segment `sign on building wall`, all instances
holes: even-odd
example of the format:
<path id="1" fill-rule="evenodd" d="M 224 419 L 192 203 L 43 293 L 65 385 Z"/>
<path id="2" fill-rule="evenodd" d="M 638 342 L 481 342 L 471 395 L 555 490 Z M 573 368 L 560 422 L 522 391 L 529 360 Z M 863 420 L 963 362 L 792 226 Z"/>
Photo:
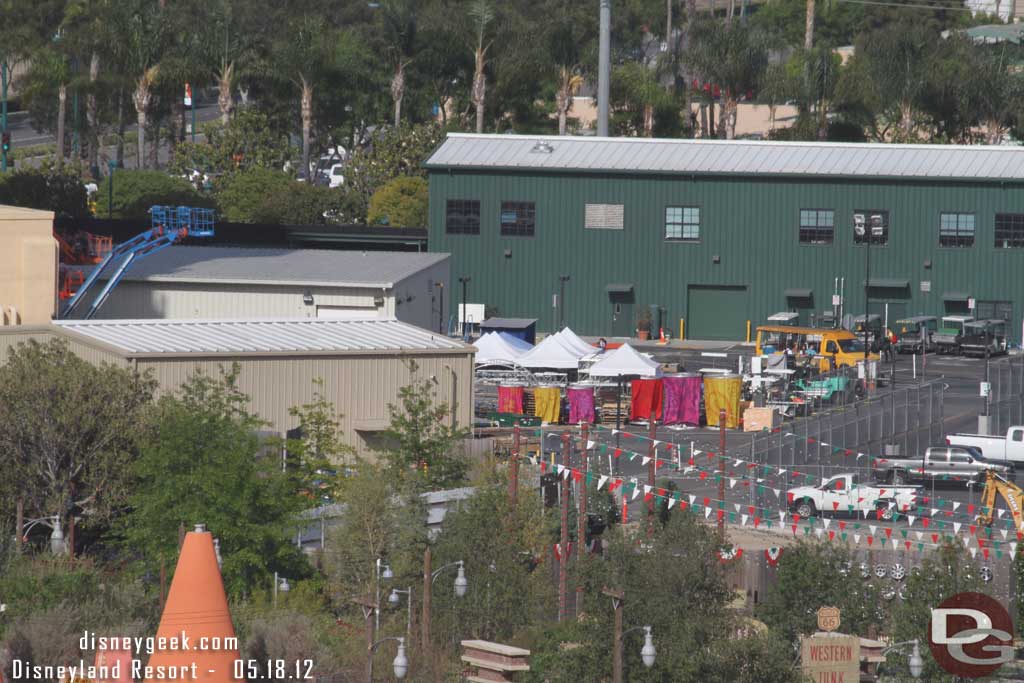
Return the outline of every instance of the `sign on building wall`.
<path id="1" fill-rule="evenodd" d="M 858 683 L 860 676 L 860 642 L 859 637 L 839 634 L 821 634 L 801 639 L 801 655 L 802 669 L 813 683 Z"/>
<path id="2" fill-rule="evenodd" d="M 585 229 L 607 229 L 622 230 L 624 227 L 624 205 L 620 204 L 585 204 Z"/>

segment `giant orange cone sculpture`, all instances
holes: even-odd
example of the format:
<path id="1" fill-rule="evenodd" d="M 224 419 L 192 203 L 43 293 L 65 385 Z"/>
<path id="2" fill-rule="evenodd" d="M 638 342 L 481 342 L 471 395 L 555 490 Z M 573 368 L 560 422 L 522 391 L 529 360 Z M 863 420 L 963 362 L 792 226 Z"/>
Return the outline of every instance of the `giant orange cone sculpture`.
<path id="1" fill-rule="evenodd" d="M 237 643 L 214 547 L 213 536 L 198 524 L 196 530 L 186 535 L 157 633 L 157 646 L 144 673 L 145 683 L 164 683 L 168 681 L 210 683 L 235 683 L 241 679 L 235 677 L 235 663 L 238 658 Z M 166 647 L 161 649 L 160 638 L 165 638 Z"/>

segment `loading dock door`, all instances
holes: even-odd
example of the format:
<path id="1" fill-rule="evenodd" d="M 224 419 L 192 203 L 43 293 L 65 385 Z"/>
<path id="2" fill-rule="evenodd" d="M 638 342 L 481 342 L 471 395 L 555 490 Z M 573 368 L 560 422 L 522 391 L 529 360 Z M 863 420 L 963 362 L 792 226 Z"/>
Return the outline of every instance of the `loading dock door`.
<path id="1" fill-rule="evenodd" d="M 688 298 L 686 328 L 686 337 L 692 339 L 721 340 L 744 340 L 746 333 L 746 323 L 749 318 L 748 311 L 748 295 L 746 286 L 691 285 L 688 289 Z"/>

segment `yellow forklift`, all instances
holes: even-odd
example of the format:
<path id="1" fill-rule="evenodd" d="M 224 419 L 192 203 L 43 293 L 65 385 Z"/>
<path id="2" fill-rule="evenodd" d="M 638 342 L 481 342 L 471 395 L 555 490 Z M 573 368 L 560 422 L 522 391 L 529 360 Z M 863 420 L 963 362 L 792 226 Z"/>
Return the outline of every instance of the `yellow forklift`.
<path id="1" fill-rule="evenodd" d="M 1005 500 L 1013 517 L 1018 532 L 1024 532 L 1024 516 L 1021 511 L 1024 506 L 1024 491 L 1018 486 L 991 470 L 987 470 L 981 502 L 980 513 L 977 518 L 977 525 L 982 526 L 988 526 L 992 524 L 997 494 Z"/>

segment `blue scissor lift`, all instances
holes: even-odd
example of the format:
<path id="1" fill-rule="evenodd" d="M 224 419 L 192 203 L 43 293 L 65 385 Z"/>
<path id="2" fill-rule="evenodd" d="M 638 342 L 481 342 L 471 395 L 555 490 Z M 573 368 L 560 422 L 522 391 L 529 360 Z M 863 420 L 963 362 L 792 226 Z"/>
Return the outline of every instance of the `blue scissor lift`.
<path id="1" fill-rule="evenodd" d="M 89 291 L 108 267 L 117 264 L 107 283 L 95 298 L 82 319 L 91 319 L 130 267 L 136 260 L 157 252 L 187 237 L 212 237 L 214 233 L 214 215 L 212 209 L 188 207 L 154 206 L 150 209 L 151 227 L 139 235 L 114 247 L 108 255 L 95 268 L 77 291 L 65 304 L 60 313 L 60 318 L 68 318 L 86 297 Z"/>

